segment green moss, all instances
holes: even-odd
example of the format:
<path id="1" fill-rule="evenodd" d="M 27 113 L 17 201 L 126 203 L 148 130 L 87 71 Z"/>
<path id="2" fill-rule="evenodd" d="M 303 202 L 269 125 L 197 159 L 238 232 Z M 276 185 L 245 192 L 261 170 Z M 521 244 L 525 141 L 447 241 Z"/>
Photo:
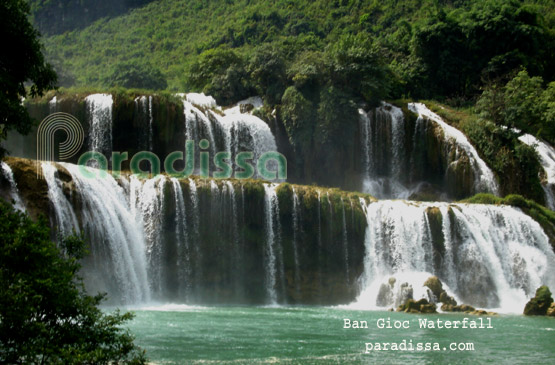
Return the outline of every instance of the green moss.
<path id="1" fill-rule="evenodd" d="M 439 266 L 441 262 L 441 258 L 445 255 L 445 239 L 443 233 L 443 215 L 438 207 L 427 207 L 426 212 L 432 237 L 432 244 L 434 248 L 434 259 L 436 266 Z"/>

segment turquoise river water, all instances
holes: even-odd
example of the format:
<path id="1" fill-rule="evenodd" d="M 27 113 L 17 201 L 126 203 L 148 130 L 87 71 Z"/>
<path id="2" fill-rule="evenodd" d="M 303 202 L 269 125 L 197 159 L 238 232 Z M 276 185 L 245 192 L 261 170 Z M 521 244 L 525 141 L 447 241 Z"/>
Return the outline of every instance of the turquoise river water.
<path id="1" fill-rule="evenodd" d="M 136 337 L 136 343 L 145 349 L 151 362 L 158 364 L 220 363 L 253 364 L 267 363 L 280 364 L 472 364 L 478 363 L 503 364 L 555 364 L 555 318 L 506 315 L 480 317 L 458 314 L 416 315 L 382 311 L 361 311 L 335 307 L 197 307 L 178 305 L 163 305 L 154 307 L 132 308 L 137 317 L 128 325 Z M 460 327 L 464 318 L 468 318 L 466 324 L 470 327 L 473 320 L 477 326 L 492 324 L 490 328 L 437 328 L 437 320 L 446 321 L 461 321 Z M 349 319 L 352 325 L 357 321 L 367 321 L 368 328 L 345 328 L 345 319 Z M 421 319 L 435 322 L 436 328 L 420 328 Z M 407 350 L 390 350 L 396 346 Z M 388 320 L 393 328 L 387 328 Z M 377 351 L 378 342 L 382 349 Z M 424 349 L 419 351 L 419 343 Z M 426 350 L 427 344 L 432 349 Z"/>

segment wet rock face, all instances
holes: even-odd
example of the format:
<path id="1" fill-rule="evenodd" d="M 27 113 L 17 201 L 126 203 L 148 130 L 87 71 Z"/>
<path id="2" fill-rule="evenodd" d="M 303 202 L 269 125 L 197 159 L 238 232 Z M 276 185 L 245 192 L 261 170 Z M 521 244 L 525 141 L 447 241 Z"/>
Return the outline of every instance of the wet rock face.
<path id="1" fill-rule="evenodd" d="M 554 302 L 550 291 L 548 287 L 544 285 L 537 289 L 535 297 L 530 300 L 526 305 L 524 309 L 524 315 L 546 315 L 555 316 L 554 309 Z"/>
<path id="2" fill-rule="evenodd" d="M 277 189 L 276 207 L 269 212 L 264 182 L 257 180 L 215 180 L 198 178 L 171 180 L 165 175 L 155 184 L 153 179 L 140 182 L 124 173 L 119 180 L 89 181 L 77 174 L 75 165 L 55 164 L 54 180 L 59 189 L 57 206 L 49 197 L 49 185 L 53 182 L 37 176 L 35 161 L 11 158 L 6 161 L 11 168 L 22 199 L 33 218 L 42 215 L 50 218 L 54 240 L 59 226 L 57 211 L 71 211 L 79 229 L 84 231 L 86 239 L 91 246 L 91 255 L 83 261 L 83 276 L 87 277 L 86 284 L 97 285 L 91 289 L 106 292 L 116 298 L 121 291 L 111 275 L 119 269 L 115 247 L 138 242 L 151 249 L 146 254 L 146 279 L 152 287 L 151 296 L 156 299 L 206 303 L 266 304 L 269 285 L 265 276 L 269 270 L 268 219 L 272 221 L 271 231 L 273 238 L 271 247 L 276 258 L 274 287 L 277 293 L 276 303 L 333 305 L 349 303 L 355 299 L 359 289 L 357 280 L 363 272 L 364 240 L 367 222 L 360 201 L 364 196 L 332 189 L 282 184 Z M 112 220 L 123 226 L 121 239 L 106 228 Z M 0 194 L 9 194 L 9 185 L 0 178 Z M 137 215 L 128 217 L 121 212 L 135 210 Z M 136 261 L 125 267 L 136 267 Z M 107 196 L 116 203 L 105 201 Z"/>

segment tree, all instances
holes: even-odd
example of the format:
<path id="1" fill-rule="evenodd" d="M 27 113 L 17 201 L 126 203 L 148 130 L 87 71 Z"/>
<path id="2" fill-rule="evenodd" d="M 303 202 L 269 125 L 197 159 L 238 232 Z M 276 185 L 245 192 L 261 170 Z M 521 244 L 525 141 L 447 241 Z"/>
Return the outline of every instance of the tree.
<path id="1" fill-rule="evenodd" d="M 277 47 L 271 44 L 263 44 L 255 49 L 251 57 L 250 62 L 247 68 L 258 92 L 268 104 L 273 105 L 278 104 L 286 88 L 285 62 L 282 55 L 283 52 Z"/>
<path id="2" fill-rule="evenodd" d="M 121 314 L 117 311 L 112 314 L 105 314 L 97 308 L 104 295 L 90 296 L 84 293 L 83 281 L 77 274 L 80 266 L 78 261 L 85 253 L 83 240 L 73 236 L 62 241 L 59 248 L 50 239 L 50 231 L 45 220 L 32 221 L 26 214 L 16 211 L 7 203 L 0 201 L 0 363 L 14 363 L 116 364 L 121 363 L 146 364 L 144 351 L 134 345 L 132 336 L 120 326 L 133 317 L 130 313 Z"/>
<path id="3" fill-rule="evenodd" d="M 361 97 L 367 102 L 371 104 L 377 104 L 381 100 L 386 97 L 389 89 L 388 75 L 388 71 L 381 57 L 379 48 L 371 39 L 369 35 L 362 33 L 355 36 L 349 35 L 345 35 L 337 42 L 330 45 L 326 51 L 331 82 L 335 87 L 356 97 Z"/>
<path id="4" fill-rule="evenodd" d="M 139 88 L 153 90 L 163 90 L 167 88 L 167 83 L 165 78 L 159 69 L 151 65 L 133 61 L 129 61 L 117 64 L 109 75 L 103 79 L 103 82 L 106 86 L 111 87 Z"/>
<path id="5" fill-rule="evenodd" d="M 476 108 L 482 117 L 490 120 L 499 125 L 514 127 L 524 132 L 536 135 L 553 143 L 555 139 L 555 82 L 550 82 L 544 90 L 543 86 L 543 80 L 540 76 L 530 77 L 526 70 L 521 70 L 504 85 L 497 82 L 490 85 L 485 89 L 476 104 Z"/>
<path id="6" fill-rule="evenodd" d="M 214 97 L 220 105 L 228 105 L 245 98 L 248 97 L 251 90 L 249 86 L 248 76 L 242 59 L 233 51 L 224 47 L 204 51 L 195 62 L 191 66 L 187 75 L 186 83 L 194 89 L 204 92 Z"/>
<path id="7" fill-rule="evenodd" d="M 41 45 L 39 41 L 39 34 L 29 22 L 27 17 L 29 13 L 29 5 L 23 0 L 2 0 L 0 4 L 0 33 L 3 37 L 3 51 L 0 56 L 0 140 L 5 139 L 8 131 L 14 129 L 23 134 L 28 133 L 32 125 L 32 121 L 20 100 L 29 94 L 33 97 L 42 95 L 44 91 L 54 88 L 56 80 L 56 75 L 53 69 L 45 60 L 41 50 Z M 0 147 L 0 158 L 7 152 Z M 30 86 L 27 91 L 26 85 Z"/>

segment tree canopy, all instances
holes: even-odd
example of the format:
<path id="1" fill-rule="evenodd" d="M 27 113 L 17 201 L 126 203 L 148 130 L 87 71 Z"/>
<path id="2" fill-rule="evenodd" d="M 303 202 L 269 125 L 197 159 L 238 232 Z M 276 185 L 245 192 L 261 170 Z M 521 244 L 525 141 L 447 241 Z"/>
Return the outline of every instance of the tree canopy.
<path id="1" fill-rule="evenodd" d="M 28 95 L 33 96 L 41 95 L 46 90 L 53 88 L 56 81 L 56 75 L 52 67 L 46 62 L 42 53 L 42 48 L 39 38 L 39 34 L 30 23 L 27 17 L 29 13 L 29 7 L 24 0 L 3 0 L 0 4 L 0 32 L 3 36 L 4 43 L 3 47 L 4 51 L 0 55 L 0 141 L 5 138 L 8 131 L 14 129 L 23 134 L 27 133 L 32 125 L 30 117 L 22 104 L 22 99 Z M 0 147 L 0 157 L 4 154 L 4 150 Z"/>
<path id="2" fill-rule="evenodd" d="M 121 326 L 133 317 L 130 313 L 121 314 L 117 311 L 107 315 L 97 307 L 103 299 L 103 295 L 91 296 L 85 294 L 82 280 L 78 275 L 80 258 L 86 253 L 84 243 L 79 237 L 72 237 L 62 240 L 60 247 L 50 240 L 50 230 L 44 218 L 34 223 L 26 214 L 16 211 L 8 204 L 0 200 L 0 363 L 25 363 L 108 364 L 127 363 L 142 364 L 146 362 L 144 352 L 134 345 L 132 336 Z"/>

